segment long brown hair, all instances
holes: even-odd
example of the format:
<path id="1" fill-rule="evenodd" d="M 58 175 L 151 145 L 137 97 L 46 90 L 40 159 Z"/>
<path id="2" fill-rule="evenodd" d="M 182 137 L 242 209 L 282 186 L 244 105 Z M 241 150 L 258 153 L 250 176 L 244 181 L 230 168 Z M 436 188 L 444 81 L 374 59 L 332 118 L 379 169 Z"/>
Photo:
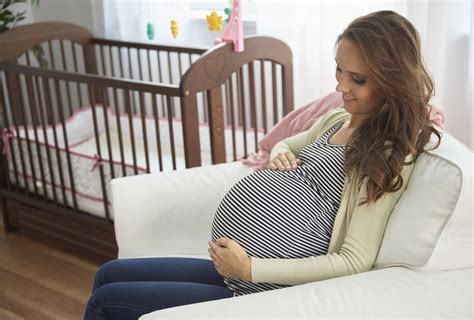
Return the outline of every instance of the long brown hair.
<path id="1" fill-rule="evenodd" d="M 411 154 L 414 161 L 423 151 L 433 132 L 439 139 L 433 149 L 439 146 L 441 135 L 432 125 L 429 118 L 429 102 L 434 93 L 434 84 L 422 60 L 419 34 L 411 23 L 404 17 L 392 11 L 379 11 L 354 19 L 337 39 L 336 46 L 344 39 L 352 41 L 359 47 L 377 88 L 384 98 L 382 104 L 362 124 L 351 136 L 346 153 L 345 168 L 346 172 L 357 173 L 361 179 L 368 177 L 367 198 L 359 204 L 375 202 L 386 193 L 399 190 L 403 184 L 401 173 L 406 157 Z"/>

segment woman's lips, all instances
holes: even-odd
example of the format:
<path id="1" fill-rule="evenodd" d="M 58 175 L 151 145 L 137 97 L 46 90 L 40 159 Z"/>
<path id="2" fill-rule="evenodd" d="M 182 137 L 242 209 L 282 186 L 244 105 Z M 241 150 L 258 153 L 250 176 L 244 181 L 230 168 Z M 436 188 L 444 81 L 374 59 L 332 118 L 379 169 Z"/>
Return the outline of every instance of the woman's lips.
<path id="1" fill-rule="evenodd" d="M 354 98 L 348 97 L 344 95 L 342 96 L 344 101 L 347 102 L 352 102 L 357 100 Z"/>

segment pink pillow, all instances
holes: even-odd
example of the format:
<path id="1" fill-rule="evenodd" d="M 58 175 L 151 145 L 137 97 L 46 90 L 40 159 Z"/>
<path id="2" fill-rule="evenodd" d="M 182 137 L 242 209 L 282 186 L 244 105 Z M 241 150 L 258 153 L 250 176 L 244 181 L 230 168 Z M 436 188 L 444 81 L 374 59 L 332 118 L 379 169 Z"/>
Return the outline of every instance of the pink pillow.
<path id="1" fill-rule="evenodd" d="M 268 158 L 271 151 L 275 144 L 286 138 L 308 129 L 323 115 L 330 110 L 343 106 L 342 94 L 338 92 L 333 92 L 323 97 L 294 110 L 287 115 L 274 126 L 259 142 L 259 152 L 251 154 L 248 158 L 241 160 L 243 164 L 252 167 L 257 171 L 265 168 L 269 160 Z M 430 120 L 436 125 L 443 128 L 444 116 L 441 110 L 435 106 L 431 106 L 430 111 Z"/>

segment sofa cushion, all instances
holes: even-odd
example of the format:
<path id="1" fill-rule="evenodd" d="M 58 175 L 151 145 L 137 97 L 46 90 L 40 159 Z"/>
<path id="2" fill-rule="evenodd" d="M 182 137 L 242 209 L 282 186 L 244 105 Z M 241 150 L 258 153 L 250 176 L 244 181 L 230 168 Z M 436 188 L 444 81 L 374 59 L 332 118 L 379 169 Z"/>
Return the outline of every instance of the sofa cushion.
<path id="1" fill-rule="evenodd" d="M 201 255 L 208 256 L 208 242 L 211 238 L 211 225 L 215 210 L 222 198 L 235 182 L 253 171 L 238 162 L 229 163 L 172 171 L 166 171 L 158 173 L 125 177 L 113 179 L 111 183 L 113 210 L 115 217 L 114 225 L 120 258 L 131 257 L 173 255 Z"/>
<path id="2" fill-rule="evenodd" d="M 444 133 L 440 147 L 434 150 L 423 154 L 418 158 L 406 190 L 397 204 L 389 220 L 381 247 L 375 263 L 375 268 L 401 265 L 424 270 L 437 270 L 454 269 L 473 266 L 472 255 L 473 245 L 472 220 L 472 168 L 473 152 L 448 133 Z"/>
<path id="3" fill-rule="evenodd" d="M 142 316 L 139 320 L 166 319 L 279 319 L 325 319 L 329 320 L 344 319 L 434 319 L 472 319 L 473 313 L 472 307 L 473 295 L 472 269 L 437 272 L 417 271 L 399 267 L 367 272 L 275 290 L 226 299 L 217 300 L 164 309 Z"/>

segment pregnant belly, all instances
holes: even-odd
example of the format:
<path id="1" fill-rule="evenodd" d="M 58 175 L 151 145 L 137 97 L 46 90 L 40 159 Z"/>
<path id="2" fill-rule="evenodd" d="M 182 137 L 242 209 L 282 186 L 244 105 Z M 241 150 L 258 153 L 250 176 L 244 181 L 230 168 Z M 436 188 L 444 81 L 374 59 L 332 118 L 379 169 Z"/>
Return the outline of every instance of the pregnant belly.
<path id="1" fill-rule="evenodd" d="M 222 237 L 233 239 L 243 246 L 247 253 L 251 256 L 261 258 L 289 258 L 304 257 L 326 253 L 330 237 L 327 232 L 319 227 L 320 212 L 316 204 L 314 190 L 292 178 L 291 184 L 283 180 L 289 176 L 260 171 L 246 177 L 233 187 L 226 195 L 217 209 L 212 226 L 212 236 L 213 242 Z M 268 178 L 269 173 L 273 179 Z"/>

